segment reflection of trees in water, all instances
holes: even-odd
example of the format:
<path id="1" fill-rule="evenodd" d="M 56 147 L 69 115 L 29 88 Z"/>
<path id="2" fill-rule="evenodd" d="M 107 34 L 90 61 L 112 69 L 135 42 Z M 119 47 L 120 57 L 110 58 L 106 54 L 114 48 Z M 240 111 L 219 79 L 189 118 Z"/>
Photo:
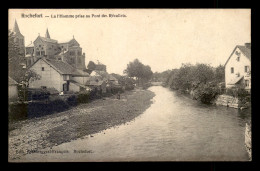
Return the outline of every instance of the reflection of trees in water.
<path id="1" fill-rule="evenodd" d="M 251 107 L 243 110 L 238 110 L 238 117 L 246 121 L 247 122 L 251 120 Z"/>

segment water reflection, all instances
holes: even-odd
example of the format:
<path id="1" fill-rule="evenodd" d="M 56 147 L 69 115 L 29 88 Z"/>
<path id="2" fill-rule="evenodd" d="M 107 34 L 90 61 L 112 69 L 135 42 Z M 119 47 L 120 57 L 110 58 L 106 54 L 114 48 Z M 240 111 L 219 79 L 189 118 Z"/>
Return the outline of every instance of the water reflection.
<path id="1" fill-rule="evenodd" d="M 81 139 L 67 143 L 61 144 L 53 149 L 91 150 L 93 153 L 78 154 L 76 155 L 71 154 L 66 156 L 56 156 L 56 158 L 67 160 L 84 161 L 247 161 L 248 157 L 244 145 L 244 139 L 245 123 L 250 114 L 248 110 L 240 111 L 236 109 L 218 106 L 208 105 L 203 104 L 165 88 L 156 86 L 149 89 L 156 94 L 153 100 L 153 104 L 141 115 L 133 121 L 115 128 L 109 129 L 104 132 L 92 135 L 93 137 L 88 136 L 84 139 Z M 46 159 L 55 161 L 55 157 L 46 155 Z"/>

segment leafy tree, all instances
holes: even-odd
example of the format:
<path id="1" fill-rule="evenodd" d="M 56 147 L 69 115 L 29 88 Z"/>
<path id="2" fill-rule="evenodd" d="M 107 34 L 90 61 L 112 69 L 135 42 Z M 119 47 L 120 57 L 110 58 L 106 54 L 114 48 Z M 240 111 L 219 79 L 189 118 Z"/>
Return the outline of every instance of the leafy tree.
<path id="1" fill-rule="evenodd" d="M 24 68 L 23 67 L 22 63 L 25 63 L 25 58 L 23 54 L 21 53 L 20 52 L 19 48 L 15 42 L 14 39 L 14 33 L 9 30 L 8 35 L 8 73 L 10 77 L 11 77 L 19 83 L 25 83 L 26 87 L 30 86 L 29 85 L 29 81 L 40 79 L 40 75 L 36 74 L 35 71 Z"/>
<path id="2" fill-rule="evenodd" d="M 224 82 L 225 80 L 225 67 L 222 65 L 218 65 L 220 66 L 216 67 L 215 74 L 215 80 L 218 82 Z"/>
<path id="3" fill-rule="evenodd" d="M 147 65 L 142 64 L 138 59 L 133 60 L 135 61 L 129 63 L 128 65 L 127 63 L 127 67 L 124 71 L 124 73 L 125 73 L 130 77 L 136 77 L 139 84 L 141 82 L 143 85 L 143 82 L 146 82 L 151 79 L 151 78 L 153 74 L 152 70 L 151 72 L 151 67 Z"/>
<path id="4" fill-rule="evenodd" d="M 93 61 L 89 61 L 87 68 L 91 70 L 95 70 L 96 66 L 96 65 Z"/>
<path id="5" fill-rule="evenodd" d="M 12 78 L 18 82 L 21 82 L 22 80 L 22 78 L 26 71 L 21 64 L 26 61 L 25 60 L 25 59 L 22 53 L 21 54 L 19 48 L 15 42 L 15 40 L 14 33 L 9 30 L 8 33 L 8 73 Z"/>

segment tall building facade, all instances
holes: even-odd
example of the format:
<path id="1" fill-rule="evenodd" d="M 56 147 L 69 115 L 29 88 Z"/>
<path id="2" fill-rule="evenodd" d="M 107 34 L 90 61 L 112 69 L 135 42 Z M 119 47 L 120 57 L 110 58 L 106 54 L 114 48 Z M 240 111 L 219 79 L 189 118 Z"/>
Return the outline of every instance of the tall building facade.
<path id="1" fill-rule="evenodd" d="M 25 46 L 24 41 L 25 43 L 24 37 L 21 33 L 16 20 L 15 21 L 15 22 L 13 30 L 14 36 L 14 40 L 19 49 L 20 54 L 24 55 L 25 53 Z"/>
<path id="2" fill-rule="evenodd" d="M 18 46 L 20 50 L 20 54 L 21 52 L 25 57 L 26 62 L 26 66 L 28 67 L 35 63 L 38 59 L 43 57 L 47 59 L 61 60 L 71 65 L 75 68 L 77 69 L 84 70 L 86 69 L 85 62 L 85 53 L 82 53 L 82 49 L 77 41 L 74 37 L 71 39 L 67 41 L 61 42 L 60 43 L 56 40 L 51 38 L 50 34 L 48 29 L 47 29 L 44 37 L 38 35 L 38 37 L 32 42 L 27 46 L 25 47 L 25 43 L 24 37 L 21 33 L 16 20 L 15 21 L 15 22 L 13 30 L 15 38 L 15 42 Z"/>

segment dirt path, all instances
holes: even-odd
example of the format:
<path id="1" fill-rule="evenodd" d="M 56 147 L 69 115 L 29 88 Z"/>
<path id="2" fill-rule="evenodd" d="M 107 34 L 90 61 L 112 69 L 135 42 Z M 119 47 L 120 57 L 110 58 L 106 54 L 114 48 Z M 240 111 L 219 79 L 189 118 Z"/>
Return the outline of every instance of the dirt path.
<path id="1" fill-rule="evenodd" d="M 130 121 L 142 113 L 151 105 L 154 94 L 148 90 L 141 90 L 138 89 L 126 92 L 121 95 L 121 99 L 119 100 L 114 96 L 107 98 L 97 100 L 87 104 L 83 104 L 66 111 L 38 118 L 18 122 L 11 126 L 16 129 L 9 131 L 9 161 L 14 161 L 31 150 L 39 150 L 47 147 L 51 147 L 80 138 L 87 135 L 93 134 L 117 125 Z"/>

